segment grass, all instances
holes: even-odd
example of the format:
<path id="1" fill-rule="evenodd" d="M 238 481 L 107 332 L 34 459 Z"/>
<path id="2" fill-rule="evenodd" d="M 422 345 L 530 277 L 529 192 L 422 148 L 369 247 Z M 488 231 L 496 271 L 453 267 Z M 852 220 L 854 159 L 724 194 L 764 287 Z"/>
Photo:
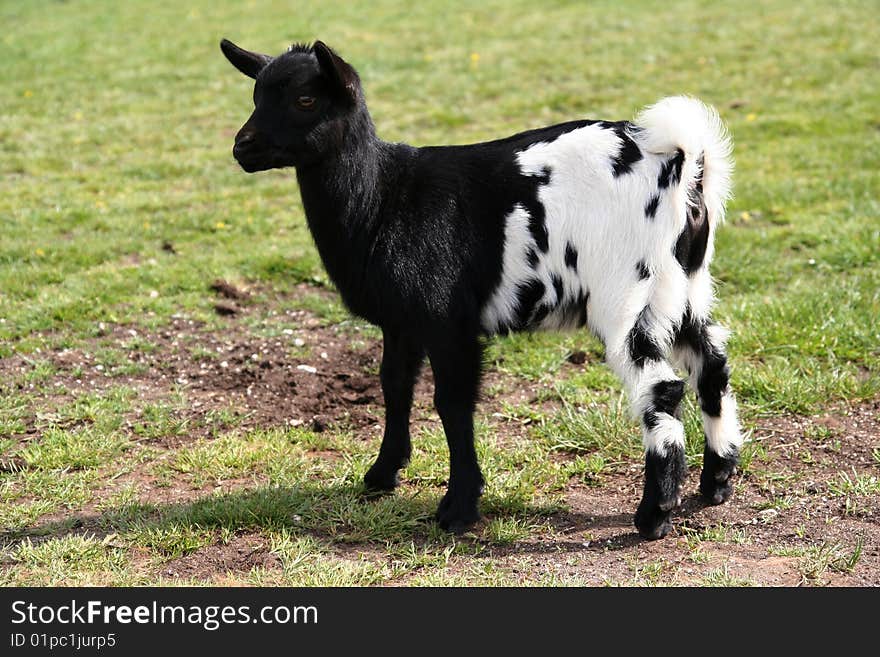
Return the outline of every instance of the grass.
<path id="1" fill-rule="evenodd" d="M 823 583 L 827 578 L 828 573 L 848 574 L 853 572 L 862 557 L 863 549 L 863 541 L 862 537 L 858 537 L 850 550 L 839 542 L 824 542 L 802 546 L 775 546 L 770 549 L 770 553 L 779 556 L 798 557 L 798 567 L 804 583 Z"/>
<path id="2" fill-rule="evenodd" d="M 583 573 L 559 572 L 510 552 L 537 538 L 555 537 L 571 485 L 599 490 L 638 468 L 641 448 L 617 381 L 602 364 L 602 344 L 584 335 L 514 335 L 492 343 L 486 405 L 500 399 L 498 413 L 479 417 L 479 451 L 489 486 L 482 505 L 489 522 L 461 541 L 439 533 L 428 521 L 447 478 L 445 440 L 436 421 L 418 425 L 414 457 L 399 495 L 364 505 L 357 485 L 376 451 L 375 434 L 338 424 L 325 431 L 245 426 L 251 411 L 227 402 L 198 413 L 190 389 L 170 378 L 160 393 L 143 398 L 135 381 L 150 374 L 140 356 L 169 349 L 171 320 L 182 317 L 208 332 L 223 333 L 231 321 L 217 316 L 208 285 L 218 277 L 251 289 L 250 312 L 236 321 L 250 336 L 282 339 L 295 359 L 313 356 L 313 345 L 292 342 L 316 326 L 340 327 L 345 340 L 369 346 L 380 334 L 350 317 L 335 298 L 307 231 L 291 171 L 245 176 L 230 157 L 231 140 L 250 110 L 250 83 L 224 62 L 217 44 L 222 35 L 259 50 L 279 52 L 291 41 L 323 38 L 359 68 L 380 135 L 417 144 L 465 143 L 579 117 L 626 118 L 663 95 L 690 93 L 716 105 L 730 126 L 736 145 L 736 195 L 717 241 L 718 318 L 732 329 L 733 378 L 748 431 L 768 417 L 819 412 L 832 404 L 875 398 L 880 391 L 880 136 L 876 6 L 867 0 L 838 3 L 833 11 L 818 1 L 771 0 L 755 7 L 679 0 L 658 11 L 647 2 L 501 2 L 403 3 L 395 0 L 304 5 L 293 11 L 279 0 L 242 3 L 36 0 L 0 3 L 0 17 L 15 28 L 2 36 L 0 137 L 0 524 L 4 543 L 0 582 L 22 584 L 167 582 L 160 565 L 243 533 L 261 536 L 282 566 L 229 575 L 230 581 L 257 584 L 582 584 Z M 822 491 L 865 514 L 878 491 L 876 472 L 837 469 Z M 795 500 L 784 493 L 786 474 L 761 442 L 744 452 L 745 475 L 774 471 L 777 491 L 758 507 L 788 514 Z M 644 554 L 607 583 L 663 583 L 672 571 Z M 747 544 L 742 531 L 720 523 L 687 534 L 688 543 Z M 691 399 L 684 410 L 689 465 L 698 466 L 703 452 L 698 409 Z M 701 554 L 703 585 L 738 585 L 752 582 Z M 813 427 L 800 457 L 812 463 L 832 433 Z M 178 344 L 202 364 L 224 360 L 212 347 Z M 115 540 L 76 534 L 76 516 Z M 807 575 L 843 561 L 817 552 Z M 585 351 L 586 365 L 573 370 L 566 360 L 573 351 Z M 68 368 L 61 353 L 87 355 Z M 869 460 L 880 464 L 880 446 L 872 445 Z M 532 396 L 511 399 L 522 388 Z"/>

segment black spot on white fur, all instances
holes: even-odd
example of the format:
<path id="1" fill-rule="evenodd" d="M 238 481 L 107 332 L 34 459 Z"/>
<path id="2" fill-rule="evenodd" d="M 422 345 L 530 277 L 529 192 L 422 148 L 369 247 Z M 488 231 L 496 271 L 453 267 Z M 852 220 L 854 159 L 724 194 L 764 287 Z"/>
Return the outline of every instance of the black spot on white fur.
<path id="1" fill-rule="evenodd" d="M 648 202 L 645 207 L 645 214 L 648 219 L 653 219 L 656 215 L 660 199 L 659 195 L 654 195 Z"/>
<path id="2" fill-rule="evenodd" d="M 529 265 L 532 270 L 536 269 L 539 263 L 539 257 L 535 250 L 530 247 L 527 252 L 527 260 Z"/>
<path id="3" fill-rule="evenodd" d="M 697 387 L 701 408 L 708 416 L 718 418 L 721 414 L 721 401 L 729 386 L 730 373 L 724 349 L 712 343 L 709 333 L 709 326 L 705 321 L 696 321 L 688 311 L 675 334 L 675 345 L 688 348 L 698 355 L 701 363 Z"/>
<path id="4" fill-rule="evenodd" d="M 700 170 L 695 180 L 694 187 L 688 191 L 687 224 L 677 240 L 674 253 L 677 260 L 686 273 L 690 276 L 702 266 L 708 245 L 709 235 L 709 227 L 708 214 L 703 195 L 702 169 L 704 157 L 700 156 L 698 163 Z"/>
<path id="5" fill-rule="evenodd" d="M 632 167 L 636 163 L 644 158 L 638 146 L 629 135 L 628 132 L 634 130 L 635 126 L 628 122 L 623 121 L 611 123 L 606 121 L 605 125 L 614 131 L 621 143 L 619 152 L 612 160 L 612 170 L 614 177 L 619 177 L 632 171 Z"/>
<path id="6" fill-rule="evenodd" d="M 578 252 L 571 242 L 567 242 L 564 256 L 564 260 L 567 267 L 575 272 L 578 270 Z"/>
<path id="7" fill-rule="evenodd" d="M 662 359 L 662 353 L 651 334 L 651 328 L 648 318 L 649 309 L 646 306 L 640 313 L 628 336 L 628 347 L 630 359 L 638 367 L 644 367 L 648 360 L 658 361 Z"/>
<path id="8" fill-rule="evenodd" d="M 514 330 L 520 330 L 529 326 L 532 322 L 533 315 L 539 302 L 544 295 L 546 287 L 540 280 L 533 279 L 517 287 L 517 301 Z"/>
<path id="9" fill-rule="evenodd" d="M 583 327 L 587 324 L 587 305 L 589 298 L 589 292 L 580 291 L 575 298 L 566 302 L 562 307 L 560 312 L 563 319 L 563 325 Z"/>
<path id="10" fill-rule="evenodd" d="M 556 296 L 557 303 L 561 303 L 563 296 L 564 291 L 562 278 L 557 274 L 553 273 L 551 277 L 551 280 Z"/>
<path id="11" fill-rule="evenodd" d="M 542 169 L 540 174 L 536 177 L 538 180 L 540 185 L 546 185 L 550 184 L 552 172 L 552 168 L 548 166 L 544 166 Z"/>
<path id="12" fill-rule="evenodd" d="M 678 149 L 675 155 L 666 162 L 662 167 L 658 179 L 658 186 L 661 190 L 677 184 L 681 177 L 681 173 L 684 161 L 684 152 Z"/>
<path id="13" fill-rule="evenodd" d="M 534 313 L 530 323 L 536 326 L 540 324 L 549 314 L 553 310 L 554 306 L 550 304 L 545 303 L 538 306 Z"/>
<path id="14" fill-rule="evenodd" d="M 546 212 L 544 206 L 540 201 L 538 197 L 540 186 L 546 185 L 550 183 L 552 172 L 550 167 L 544 166 L 539 175 L 527 176 L 520 176 L 534 182 L 525 183 L 530 188 L 527 193 L 523 195 L 520 204 L 528 213 L 528 224 L 531 235 L 537 247 L 543 254 L 549 250 L 549 236 L 546 224 Z"/>
<path id="15" fill-rule="evenodd" d="M 650 270 L 644 260 L 639 260 L 636 266 L 636 269 L 640 280 L 645 280 L 650 278 L 651 274 Z"/>
<path id="16" fill-rule="evenodd" d="M 661 381 L 655 384 L 651 392 L 651 400 L 649 408 L 643 414 L 643 423 L 648 430 L 655 429 L 658 424 L 658 414 L 665 414 L 678 419 L 680 413 L 680 403 L 684 396 L 685 382 L 680 380 L 672 380 L 668 381 Z"/>

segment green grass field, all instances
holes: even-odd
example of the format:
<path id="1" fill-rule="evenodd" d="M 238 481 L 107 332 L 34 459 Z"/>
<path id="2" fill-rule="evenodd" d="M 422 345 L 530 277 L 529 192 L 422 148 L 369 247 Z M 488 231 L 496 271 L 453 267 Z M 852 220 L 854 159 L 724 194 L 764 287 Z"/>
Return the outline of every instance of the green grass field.
<path id="1" fill-rule="evenodd" d="M 0 157 L 0 583 L 45 585 L 186 583 L 320 585 L 397 584 L 880 584 L 877 518 L 880 487 L 880 32 L 876 3 L 773 0 L 752 5 L 715 2 L 329 2 L 1 1 Z M 639 499 L 641 457 L 638 426 L 627 416 L 619 385 L 601 362 L 601 344 L 586 335 L 521 335 L 496 341 L 478 420 L 480 455 L 488 482 L 483 522 L 463 538 L 444 535 L 429 520 L 443 490 L 447 469 L 446 445 L 424 379 L 416 404 L 413 461 L 396 496 L 364 502 L 359 482 L 379 446 L 382 398 L 351 399 L 331 386 L 308 388 L 303 362 L 345 376 L 376 377 L 379 333 L 349 316 L 335 297 L 308 235 L 292 170 L 245 175 L 231 158 L 232 137 L 250 113 L 252 83 L 229 66 L 218 49 L 221 36 L 253 49 L 277 54 L 292 42 L 323 39 L 359 69 L 380 136 L 419 145 L 478 141 L 579 117 L 624 119 L 666 94 L 692 94 L 717 107 L 735 139 L 735 195 L 716 245 L 717 317 L 732 329 L 733 380 L 750 440 L 733 502 L 717 510 L 686 503 L 673 537 L 651 545 L 636 540 L 629 518 Z M 249 293 L 232 316 L 217 314 L 211 283 L 218 277 Z M 685 415 L 693 490 L 702 448 L 698 416 L 692 399 Z M 281 372 L 287 362 L 300 385 L 286 414 Z M 245 374 L 266 385 L 238 389 Z M 567 357 L 582 349 L 587 362 L 574 366 Z"/>

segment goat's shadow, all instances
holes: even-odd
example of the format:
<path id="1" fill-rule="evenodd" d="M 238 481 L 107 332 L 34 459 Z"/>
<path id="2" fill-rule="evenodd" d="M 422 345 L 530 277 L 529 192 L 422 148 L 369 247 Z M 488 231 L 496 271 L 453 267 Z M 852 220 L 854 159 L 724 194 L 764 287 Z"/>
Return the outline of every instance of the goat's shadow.
<path id="1" fill-rule="evenodd" d="M 653 542 L 640 536 L 635 528 L 633 520 L 636 504 L 639 500 L 634 500 L 632 512 L 605 514 L 599 514 L 582 511 L 568 511 L 564 513 L 565 529 L 561 532 L 561 536 L 577 536 L 576 539 L 554 541 L 548 544 L 520 544 L 518 551 L 526 553 L 541 552 L 550 550 L 575 552 L 592 551 L 615 551 Z M 695 493 L 683 496 L 681 506 L 672 513 L 673 535 L 679 527 L 693 525 L 692 517 L 708 505 L 700 494 Z M 611 534 L 605 534 L 600 541 L 584 541 L 583 536 L 599 530 L 612 530 Z"/>
<path id="2" fill-rule="evenodd" d="M 417 544 L 425 547 L 447 545 L 454 540 L 467 540 L 489 547 L 496 544 L 479 535 L 480 529 L 455 538 L 440 529 L 432 520 L 438 498 L 430 493 L 368 495 L 361 484 L 348 482 L 323 485 L 311 481 L 288 486 L 268 486 L 209 495 L 191 501 L 163 504 L 132 502 L 93 513 L 74 512 L 65 517 L 0 534 L 0 543 L 9 550 L 26 541 L 37 542 L 77 535 L 101 538 L 114 534 L 138 544 L 138 537 L 179 530 L 251 532 L 283 529 L 294 535 L 309 535 L 323 541 L 340 542 L 392 549 L 397 545 Z M 573 552 L 626 549 L 645 541 L 634 530 L 631 513 L 599 514 L 577 511 L 550 513 L 542 507 L 518 504 L 516 511 L 498 510 L 505 498 L 495 499 L 487 519 L 510 518 L 532 521 L 538 518 L 564 517 L 566 528 L 557 540 L 537 542 L 519 541 L 498 546 L 508 553 Z M 675 516 L 677 520 L 687 519 L 705 505 L 696 494 L 687 498 Z M 585 532 L 620 529 L 592 545 L 582 539 Z M 475 552 L 474 557 L 491 556 L 492 550 Z"/>

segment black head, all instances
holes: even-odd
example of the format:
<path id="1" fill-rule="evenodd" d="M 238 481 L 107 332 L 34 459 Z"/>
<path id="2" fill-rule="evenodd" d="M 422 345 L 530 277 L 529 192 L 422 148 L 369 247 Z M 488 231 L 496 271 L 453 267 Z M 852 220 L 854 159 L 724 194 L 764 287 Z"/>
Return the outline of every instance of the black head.
<path id="1" fill-rule="evenodd" d="M 349 117 L 365 108 L 359 77 L 354 69 L 321 41 L 316 41 L 313 46 L 295 45 L 281 55 L 275 57 L 247 51 L 224 39 L 220 45 L 225 56 L 239 71 L 256 80 L 253 94 L 255 110 L 236 135 L 233 154 L 244 170 L 250 172 L 290 166 L 306 166 L 320 160 L 329 150 L 341 148 Z"/>

